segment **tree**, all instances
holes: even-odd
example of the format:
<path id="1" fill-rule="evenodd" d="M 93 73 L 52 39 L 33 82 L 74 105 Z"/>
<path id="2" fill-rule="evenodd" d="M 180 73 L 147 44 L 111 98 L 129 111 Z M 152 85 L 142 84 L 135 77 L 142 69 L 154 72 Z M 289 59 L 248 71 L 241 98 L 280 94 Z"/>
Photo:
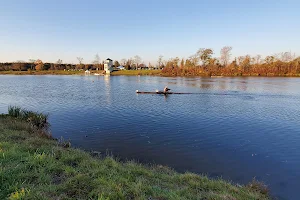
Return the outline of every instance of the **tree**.
<path id="1" fill-rule="evenodd" d="M 219 65 L 219 60 L 216 58 L 211 58 L 208 62 L 209 65 Z"/>
<path id="2" fill-rule="evenodd" d="M 34 59 L 29 59 L 30 64 L 31 62 L 30 69 L 33 70 L 34 68 L 34 63 L 37 61 Z"/>
<path id="3" fill-rule="evenodd" d="M 75 67 L 78 69 L 83 69 L 84 67 L 83 62 L 83 58 L 81 57 L 77 57 L 77 59 L 79 63 L 80 64 Z"/>
<path id="4" fill-rule="evenodd" d="M 77 59 L 79 63 L 79 65 L 82 65 L 83 63 L 83 58 L 81 57 L 77 57 Z"/>
<path id="5" fill-rule="evenodd" d="M 60 59 L 58 59 L 55 64 L 53 63 L 51 63 L 51 65 L 50 69 L 53 70 L 59 70 L 63 67 L 62 66 L 63 61 Z"/>
<path id="6" fill-rule="evenodd" d="M 185 63 L 185 67 L 189 68 L 194 67 L 194 63 L 192 63 L 190 59 L 186 59 Z"/>
<path id="7" fill-rule="evenodd" d="M 213 54 L 213 50 L 208 48 L 207 49 L 203 48 L 200 48 L 197 52 L 197 54 L 201 61 L 202 61 L 203 65 L 207 65 L 208 64 L 210 59 L 211 59 Z"/>
<path id="8" fill-rule="evenodd" d="M 60 59 L 58 59 L 56 63 L 56 64 L 60 65 L 64 62 Z"/>
<path id="9" fill-rule="evenodd" d="M 97 54 L 96 53 L 93 63 L 96 67 L 96 68 L 100 69 L 102 67 L 100 66 L 101 64 L 100 56 Z"/>
<path id="10" fill-rule="evenodd" d="M 251 57 L 248 55 L 244 56 L 242 56 L 238 57 L 240 69 L 242 72 L 250 72 L 251 62 Z"/>
<path id="11" fill-rule="evenodd" d="M 139 65 L 141 62 L 141 57 L 137 55 L 136 55 L 133 60 L 135 65 L 136 65 L 136 70 L 137 70 Z"/>
<path id="12" fill-rule="evenodd" d="M 290 52 L 282 52 L 280 58 L 281 56 L 280 60 L 283 62 L 288 62 L 292 61 L 295 57 L 295 53 L 294 55 Z"/>
<path id="13" fill-rule="evenodd" d="M 231 53 L 232 47 L 228 46 L 226 46 L 222 48 L 220 52 L 221 57 L 220 58 L 221 64 L 226 67 L 228 64 L 230 60 Z"/>
<path id="14" fill-rule="evenodd" d="M 275 57 L 273 56 L 267 56 L 265 59 L 265 63 L 269 64 L 268 65 L 272 64 L 275 60 Z"/>
<path id="15" fill-rule="evenodd" d="M 26 63 L 22 62 L 15 62 L 17 63 L 13 63 L 11 67 L 13 70 L 23 71 L 27 70 Z"/>
<path id="16" fill-rule="evenodd" d="M 262 60 L 261 57 L 263 56 L 259 55 L 256 55 L 256 56 L 252 58 L 252 63 L 257 65 L 261 64 Z"/>
<path id="17" fill-rule="evenodd" d="M 121 63 L 124 67 L 125 66 L 127 61 L 124 57 L 122 60 L 121 58 Z"/>
<path id="18" fill-rule="evenodd" d="M 198 65 L 199 61 L 199 57 L 197 53 L 192 55 L 191 55 L 188 60 L 189 63 L 188 64 L 189 67 L 196 67 Z"/>
<path id="19" fill-rule="evenodd" d="M 130 70 L 131 68 L 132 63 L 133 63 L 132 59 L 128 59 L 126 62 L 125 66 L 126 70 Z"/>
<path id="20" fill-rule="evenodd" d="M 177 58 L 172 59 L 173 65 L 174 67 L 178 67 L 180 65 L 178 65 L 180 60 L 179 57 L 175 57 Z"/>
<path id="21" fill-rule="evenodd" d="M 121 66 L 120 65 L 120 64 L 116 59 L 114 62 L 114 66 L 117 67 Z"/>
<path id="22" fill-rule="evenodd" d="M 180 65 L 181 69 L 182 68 L 185 66 L 185 62 L 183 58 L 182 59 Z"/>
<path id="23" fill-rule="evenodd" d="M 44 65 L 42 61 L 38 59 L 38 61 L 37 59 L 35 63 L 36 67 L 35 65 L 35 70 L 40 71 L 38 70 L 43 70 L 44 69 Z"/>
<path id="24" fill-rule="evenodd" d="M 163 63 L 163 56 L 161 54 L 158 59 L 158 68 L 162 68 L 161 67 Z"/>

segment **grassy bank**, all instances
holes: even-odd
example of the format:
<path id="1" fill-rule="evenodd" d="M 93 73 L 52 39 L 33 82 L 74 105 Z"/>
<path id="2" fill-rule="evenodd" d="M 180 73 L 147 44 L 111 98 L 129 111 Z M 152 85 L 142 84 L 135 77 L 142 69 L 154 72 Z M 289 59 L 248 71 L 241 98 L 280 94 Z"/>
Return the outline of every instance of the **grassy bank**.
<path id="1" fill-rule="evenodd" d="M 261 193 L 263 187 L 256 183 L 245 186 L 236 186 L 222 180 L 212 180 L 206 177 L 190 173 L 180 174 L 166 167 L 160 166 L 146 166 L 132 162 L 123 163 L 109 156 L 93 155 L 87 152 L 80 150 L 71 148 L 64 142 L 52 139 L 45 133 L 42 125 L 42 130 L 29 120 L 31 118 L 26 115 L 20 117 L 11 112 L 9 115 L 0 115 L 0 199 L 96 199 L 100 200 L 127 199 L 223 199 L 231 200 L 236 199 L 268 199 L 267 195 Z"/>
<path id="2" fill-rule="evenodd" d="M 83 75 L 86 73 L 83 71 L 73 71 L 55 70 L 44 70 L 40 71 L 0 71 L 0 75 Z"/>
<path id="3" fill-rule="evenodd" d="M 55 70 L 45 70 L 41 71 L 0 71 L 0 75 L 85 75 L 85 72 L 83 71 L 73 71 Z M 122 70 L 118 71 L 115 71 L 110 74 L 113 75 L 130 75 L 134 76 L 139 75 L 160 75 L 161 71 L 161 70 Z M 91 71 L 91 75 L 93 75 L 95 73 L 103 74 L 103 71 L 96 71 L 95 70 Z"/>
<path id="4" fill-rule="evenodd" d="M 110 74 L 113 75 L 117 75 L 115 76 L 122 75 L 128 76 L 147 75 L 157 76 L 172 77 L 208 77 L 212 76 L 237 77 L 300 77 L 300 74 L 277 74 L 279 75 L 271 74 L 258 74 L 253 73 L 251 74 L 247 73 L 241 74 L 243 73 L 231 73 L 233 74 L 227 73 L 217 73 L 213 74 L 209 73 L 205 73 L 201 71 L 175 71 L 168 71 L 168 72 L 161 70 L 121 70 L 119 71 L 114 71 Z M 44 70 L 42 71 L 0 71 L 0 75 L 85 75 L 85 71 L 75 71 L 53 70 Z M 100 71 L 92 70 L 90 75 L 93 75 L 95 73 L 103 74 L 103 71 Z"/>
<path id="5" fill-rule="evenodd" d="M 139 75 L 159 75 L 161 74 L 161 70 L 122 70 L 118 71 L 115 71 L 110 74 L 113 75 L 130 75 L 134 76 Z"/>

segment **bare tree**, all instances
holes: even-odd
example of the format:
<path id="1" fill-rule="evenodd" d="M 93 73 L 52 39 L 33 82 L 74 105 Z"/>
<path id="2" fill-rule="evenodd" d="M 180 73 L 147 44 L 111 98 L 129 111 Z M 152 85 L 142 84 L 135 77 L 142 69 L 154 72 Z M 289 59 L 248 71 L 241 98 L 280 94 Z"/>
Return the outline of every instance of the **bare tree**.
<path id="1" fill-rule="evenodd" d="M 161 67 L 163 63 L 163 56 L 161 54 L 158 59 L 158 68 L 162 68 Z"/>
<path id="2" fill-rule="evenodd" d="M 59 61 L 55 62 L 59 65 L 60 65 L 64 62 L 60 59 L 57 60 Z"/>
<path id="3" fill-rule="evenodd" d="M 32 71 L 34 68 L 34 63 L 37 61 L 34 59 L 29 59 L 30 64 L 31 62 L 31 64 L 30 66 Z"/>
<path id="4" fill-rule="evenodd" d="M 254 64 L 258 65 L 262 63 L 262 56 L 261 55 L 257 55 L 251 59 L 252 63 L 253 64 Z"/>
<path id="5" fill-rule="evenodd" d="M 196 67 L 198 65 L 199 61 L 199 57 L 197 53 L 195 54 L 194 54 L 189 57 L 187 66 L 190 67 Z"/>
<path id="6" fill-rule="evenodd" d="M 124 57 L 122 60 L 121 58 L 121 65 L 125 66 L 127 61 Z"/>
<path id="7" fill-rule="evenodd" d="M 137 70 L 139 65 L 141 62 L 141 57 L 137 55 L 133 57 L 135 58 L 133 59 L 134 61 L 135 66 L 136 64 L 136 70 Z"/>
<path id="8" fill-rule="evenodd" d="M 83 61 L 83 58 L 81 57 L 77 57 L 77 59 L 80 65 L 82 65 Z"/>
<path id="9" fill-rule="evenodd" d="M 93 63 L 96 67 L 98 70 L 100 68 L 101 60 L 100 61 L 100 56 L 97 54 L 96 53 Z"/>
<path id="10" fill-rule="evenodd" d="M 295 57 L 295 54 L 293 54 L 290 52 L 283 52 L 282 54 L 281 52 L 280 60 L 284 62 L 288 62 L 292 61 Z"/>
<path id="11" fill-rule="evenodd" d="M 220 58 L 221 64 L 225 66 L 227 66 L 230 60 L 231 53 L 232 47 L 228 46 L 226 46 L 222 48 L 220 52 L 221 57 Z"/>
<path id="12" fill-rule="evenodd" d="M 100 61 L 100 56 L 97 54 L 96 53 L 93 63 L 96 64 L 100 64 L 101 60 Z"/>

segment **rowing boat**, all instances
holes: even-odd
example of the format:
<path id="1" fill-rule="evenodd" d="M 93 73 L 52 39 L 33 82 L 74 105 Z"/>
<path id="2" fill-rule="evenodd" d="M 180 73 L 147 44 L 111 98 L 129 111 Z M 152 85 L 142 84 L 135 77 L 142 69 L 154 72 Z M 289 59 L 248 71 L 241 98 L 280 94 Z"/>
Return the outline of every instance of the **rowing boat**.
<path id="1" fill-rule="evenodd" d="M 168 92 L 158 91 L 152 92 L 142 91 L 136 90 L 136 93 L 139 94 L 160 94 L 164 95 L 175 94 L 194 94 L 192 93 L 186 93 L 172 92 Z"/>

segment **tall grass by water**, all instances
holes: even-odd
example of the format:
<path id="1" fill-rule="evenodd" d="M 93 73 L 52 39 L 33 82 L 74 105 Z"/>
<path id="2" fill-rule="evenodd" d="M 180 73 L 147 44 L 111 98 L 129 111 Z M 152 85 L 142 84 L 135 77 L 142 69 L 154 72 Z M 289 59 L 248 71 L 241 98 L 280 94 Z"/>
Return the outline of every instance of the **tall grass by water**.
<path id="1" fill-rule="evenodd" d="M 8 109 L 8 116 L 21 120 L 28 122 L 35 130 L 40 131 L 45 133 L 48 132 L 50 125 L 48 121 L 48 115 L 42 113 L 30 111 L 17 106 L 9 106 Z"/>

